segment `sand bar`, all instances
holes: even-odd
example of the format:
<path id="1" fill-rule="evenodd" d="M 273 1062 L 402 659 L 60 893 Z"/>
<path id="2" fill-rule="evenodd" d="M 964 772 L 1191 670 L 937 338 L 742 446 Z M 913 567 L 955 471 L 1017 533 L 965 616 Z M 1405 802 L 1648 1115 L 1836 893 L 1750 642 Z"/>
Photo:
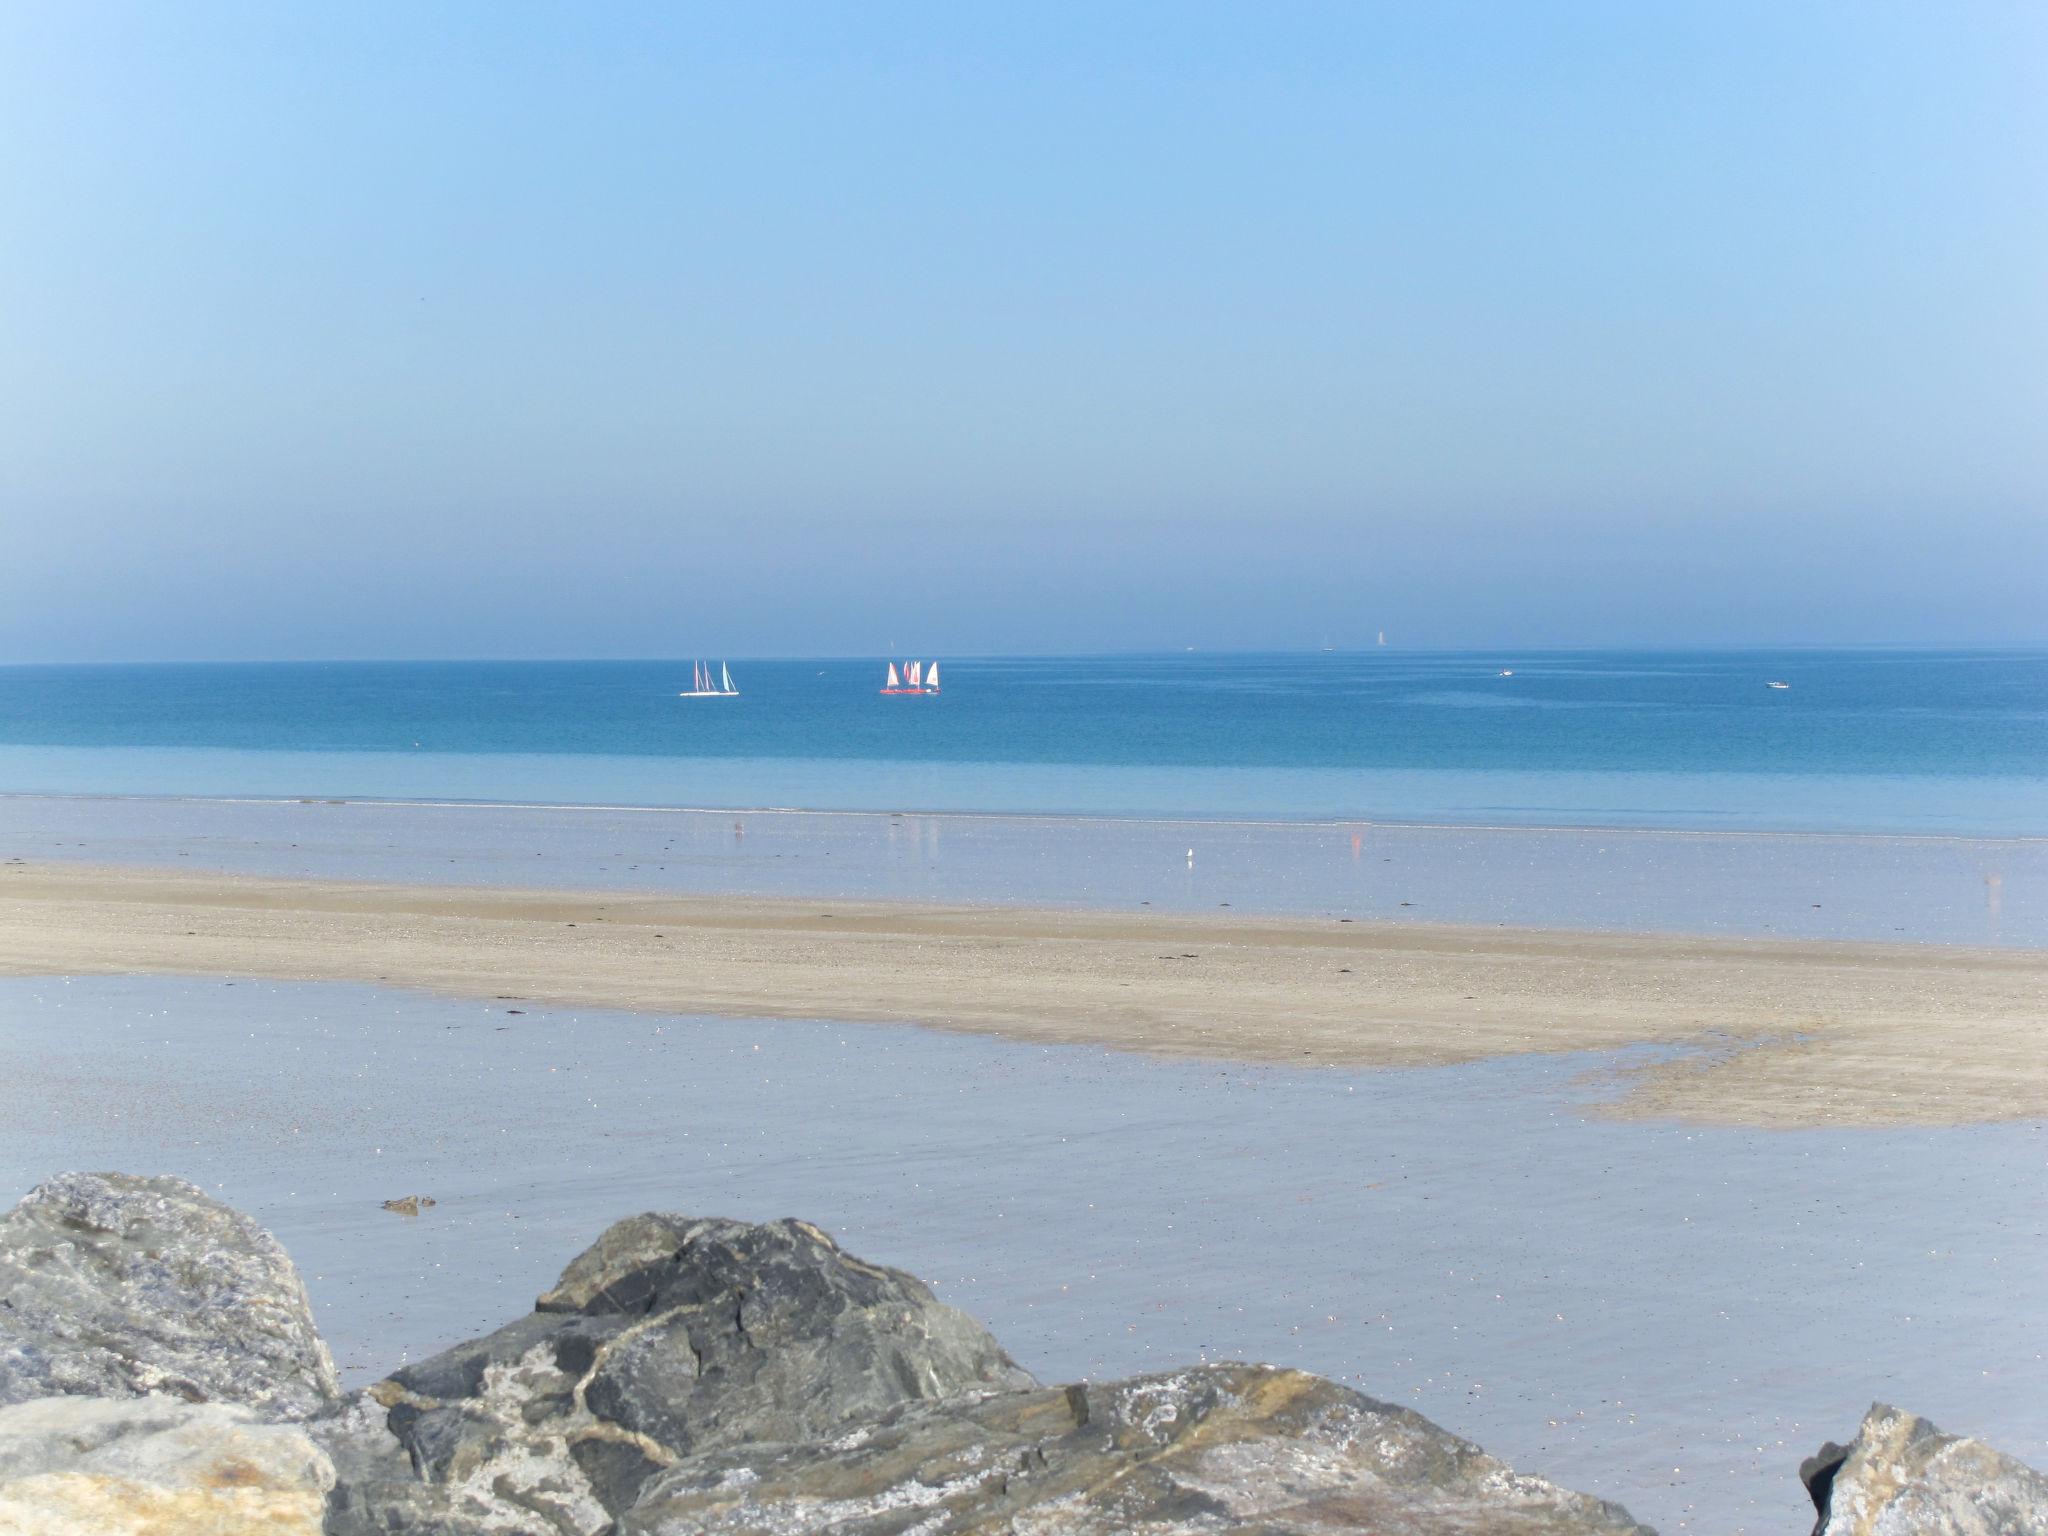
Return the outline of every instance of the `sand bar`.
<path id="1" fill-rule="evenodd" d="M 1598 1050 L 1659 1041 L 1706 1047 L 1634 1074 L 1616 1112 L 1755 1126 L 1956 1124 L 2048 1116 L 2048 953 L 1930 946 L 1677 937 L 1273 918 L 362 884 L 76 865 L 0 865 L 0 974 L 213 974 L 384 983 L 469 996 L 678 1013 L 896 1021 L 1031 1040 L 1247 1061 L 1364 1066 L 1437 1065 L 1517 1053 Z"/>

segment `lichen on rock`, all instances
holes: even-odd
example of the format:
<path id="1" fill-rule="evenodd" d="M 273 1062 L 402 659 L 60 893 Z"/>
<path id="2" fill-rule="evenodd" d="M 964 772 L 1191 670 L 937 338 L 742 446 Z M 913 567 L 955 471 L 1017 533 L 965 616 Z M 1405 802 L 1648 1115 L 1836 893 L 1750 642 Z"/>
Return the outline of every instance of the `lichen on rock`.
<path id="1" fill-rule="evenodd" d="M 1139 1531 L 1165 1536 L 1234 1531 L 1336 1532 L 1495 1533 L 1499 1536 L 1650 1536 L 1619 1507 L 1519 1473 L 1407 1409 L 1381 1403 L 1306 1373 L 1260 1366 L 1214 1365 L 1115 1382 L 906 1405 L 836 1442 L 743 1445 L 692 1460 L 652 1482 L 619 1523 L 619 1536 L 788 1536 L 803 1532 L 887 1536 L 913 1528 L 923 1536 L 986 1531 L 1103 1536 Z"/>
<path id="2" fill-rule="evenodd" d="M 328 1458 L 299 1426 L 264 1422 L 246 1407 L 151 1396 L 111 1399 L 67 1395 L 0 1407 L 0 1536 L 317 1536 L 335 1472 Z"/>
<path id="3" fill-rule="evenodd" d="M 2048 1476 L 1974 1439 L 1945 1434 L 1928 1421 L 1880 1402 L 1873 1404 L 1847 1447 L 1830 1442 L 1801 1466 L 1801 1475 L 1817 1507 L 1814 1536 L 2039 1536 L 2048 1531 Z"/>
<path id="4" fill-rule="evenodd" d="M 39 1185 L 0 1222 L 0 1405 L 56 1394 L 123 1396 L 160 1393 L 192 1401 L 239 1404 L 271 1419 L 305 1417 L 334 1405 L 341 1393 L 332 1359 L 316 1331 L 304 1285 L 283 1246 L 251 1219 L 178 1178 L 70 1172 Z"/>

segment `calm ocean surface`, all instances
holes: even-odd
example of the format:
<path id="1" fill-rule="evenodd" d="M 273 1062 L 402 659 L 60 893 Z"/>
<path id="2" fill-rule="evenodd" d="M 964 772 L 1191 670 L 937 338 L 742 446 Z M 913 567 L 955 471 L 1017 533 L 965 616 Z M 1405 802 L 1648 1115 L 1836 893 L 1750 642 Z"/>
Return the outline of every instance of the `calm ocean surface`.
<path id="1" fill-rule="evenodd" d="M 0 668 L 0 793 L 374 797 L 584 804 L 1047 813 L 1236 819 L 1309 819 L 2027 836 L 2048 836 L 2048 653 L 2001 651 L 1414 653 L 1389 650 L 1358 654 L 945 659 L 945 693 L 929 698 L 881 698 L 879 660 L 732 660 L 741 698 L 681 700 L 689 662 L 56 666 Z"/>

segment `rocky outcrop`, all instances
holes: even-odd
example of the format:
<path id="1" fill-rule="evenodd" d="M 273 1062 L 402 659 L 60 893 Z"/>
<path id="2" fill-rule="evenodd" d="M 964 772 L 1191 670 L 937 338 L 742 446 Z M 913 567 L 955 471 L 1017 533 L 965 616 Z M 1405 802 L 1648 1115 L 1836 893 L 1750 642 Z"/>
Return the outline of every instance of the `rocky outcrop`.
<path id="1" fill-rule="evenodd" d="M 133 1396 L 156 1392 L 191 1401 L 238 1404 L 270 1419 L 304 1418 L 333 1406 L 340 1394 L 332 1359 L 316 1332 L 304 1286 L 283 1247 L 253 1221 L 180 1179 L 73 1173 L 41 1184 L 0 1221 L 0 1405 L 53 1395 Z"/>
<path id="2" fill-rule="evenodd" d="M 1519 1473 L 1409 1410 L 1372 1400 L 1303 1372 L 1227 1364 L 1097 1385 L 1009 1393 L 902 1407 L 827 1443 L 746 1445 L 694 1457 L 654 1481 L 619 1521 L 619 1536 L 746 1536 L 829 1531 L 835 1536 L 894 1536 L 898 1533 L 1057 1532 L 1064 1536 L 1192 1536 L 1210 1532 L 1365 1533 L 1487 1533 L 1491 1536 L 1651 1536 L 1621 1508 Z"/>
<path id="3" fill-rule="evenodd" d="M 1944 1434 L 1926 1420 L 1878 1402 L 1867 1413 L 1854 1440 L 1846 1447 L 1829 1442 L 1800 1469 L 1818 1512 L 1813 1536 L 2037 1536 L 2048 1531 L 2048 1477 L 1976 1440 Z"/>
<path id="4" fill-rule="evenodd" d="M 1102 1384 L 1040 1387 L 985 1330 L 909 1275 L 855 1259 L 814 1226 L 643 1215 L 616 1224 L 572 1262 L 529 1315 L 344 1398 L 288 1257 L 254 1224 L 180 1180 L 69 1174 L 40 1187 L 0 1222 L 0 1536 L 707 1536 L 945 1536 L 997 1531 L 1023 1536 L 1399 1533 L 1403 1536 L 1651 1536 L 1620 1507 L 1518 1472 L 1418 1415 L 1298 1371 L 1226 1363 Z M 1821 1513 L 1816 1536 L 2007 1536 L 2048 1531 L 2048 1478 L 1986 1447 L 1879 1404 L 1849 1447 L 1828 1446 L 1802 1470 Z"/>
<path id="5" fill-rule="evenodd" d="M 298 1426 L 262 1422 L 249 1408 L 150 1395 L 137 1398 L 50 1397 L 0 1408 L 0 1532 L 49 1536 L 318 1536 L 335 1473 L 328 1459 Z"/>
<path id="6" fill-rule="evenodd" d="M 386 1444 L 370 1412 L 328 1443 L 343 1471 L 327 1516 L 332 1536 L 521 1531 L 567 1536 L 830 1532 L 851 1536 L 1002 1530 L 1176 1536 L 1227 1530 L 1497 1532 L 1504 1536 L 1616 1536 L 1644 1531 L 1619 1508 L 1520 1474 L 1417 1415 L 1298 1372 L 1224 1365 L 1105 1385 L 1039 1388 L 984 1330 L 908 1275 L 853 1259 L 816 1228 L 792 1220 L 762 1225 L 646 1214 L 617 1224 L 571 1264 L 529 1317 L 390 1377 L 367 1395 L 388 1408 Z"/>
<path id="7" fill-rule="evenodd" d="M 1035 1386 L 979 1324 L 937 1300 L 916 1278 L 847 1256 L 820 1230 L 795 1220 L 762 1225 L 650 1215 L 619 1222 L 571 1264 L 529 1317 L 400 1372 L 370 1390 L 416 1477 L 357 1485 L 342 1497 L 349 1530 L 388 1530 L 395 1510 L 433 1509 L 436 1517 L 583 1536 L 607 1530 L 652 1476 L 703 1452 L 747 1441 L 805 1442 L 825 1439 L 900 1404 Z"/>

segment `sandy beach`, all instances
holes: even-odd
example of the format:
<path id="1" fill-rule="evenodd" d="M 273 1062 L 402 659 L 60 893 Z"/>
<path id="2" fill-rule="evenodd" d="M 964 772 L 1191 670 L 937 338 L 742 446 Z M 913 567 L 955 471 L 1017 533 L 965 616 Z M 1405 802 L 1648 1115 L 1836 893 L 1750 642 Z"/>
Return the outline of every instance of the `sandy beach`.
<path id="1" fill-rule="evenodd" d="M 363 884 L 17 862 L 0 868 L 0 974 L 187 974 L 384 983 L 477 998 L 677 1013 L 905 1022 L 1029 1041 L 1090 1044 L 1154 1054 L 1304 1065 L 1409 1066 L 1655 1043 L 1696 1047 L 1633 1073 L 1610 1113 L 1762 1127 L 1964 1124 L 2048 1116 L 2048 1054 L 2041 1050 L 2048 954 L 1931 946 L 1693 938 L 1263 918 Z"/>

